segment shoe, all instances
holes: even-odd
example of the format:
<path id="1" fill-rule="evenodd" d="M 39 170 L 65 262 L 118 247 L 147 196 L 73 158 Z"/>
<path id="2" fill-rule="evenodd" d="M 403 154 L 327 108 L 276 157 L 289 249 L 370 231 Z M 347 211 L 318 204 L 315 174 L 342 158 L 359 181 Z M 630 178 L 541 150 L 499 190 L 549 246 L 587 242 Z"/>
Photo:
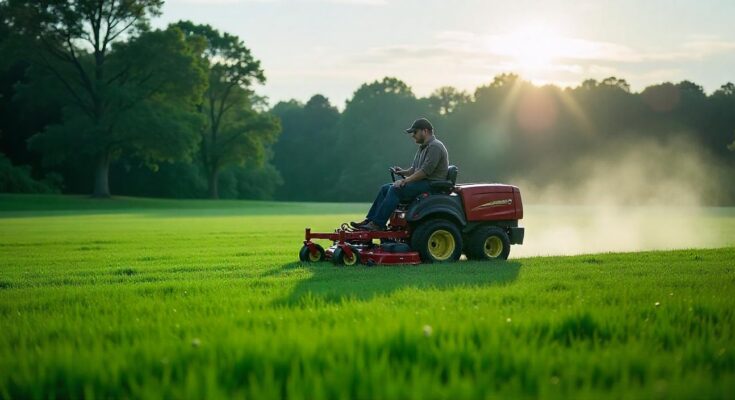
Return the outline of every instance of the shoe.
<path id="1" fill-rule="evenodd" d="M 362 229 L 369 231 L 384 231 L 386 228 L 384 226 L 380 226 L 375 223 L 371 221 L 366 224 L 361 226 Z"/>
<path id="2" fill-rule="evenodd" d="M 366 219 L 360 222 L 350 222 L 350 225 L 354 228 L 361 229 L 363 225 L 365 225 L 370 222 L 368 219 Z"/>

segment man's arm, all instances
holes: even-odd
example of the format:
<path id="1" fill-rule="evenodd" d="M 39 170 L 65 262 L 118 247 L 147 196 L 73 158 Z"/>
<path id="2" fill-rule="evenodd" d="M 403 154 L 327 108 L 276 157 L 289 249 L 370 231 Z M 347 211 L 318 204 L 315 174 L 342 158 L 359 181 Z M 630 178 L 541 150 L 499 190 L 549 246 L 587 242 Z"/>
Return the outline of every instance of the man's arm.
<path id="1" fill-rule="evenodd" d="M 442 156 L 441 149 L 434 147 L 429 147 L 422 164 L 409 176 L 405 179 L 396 182 L 393 186 L 400 187 L 408 183 L 418 181 L 424 179 L 429 176 L 429 174 L 435 170 Z"/>
<path id="2" fill-rule="evenodd" d="M 393 185 L 396 187 L 401 187 L 408 183 L 418 181 L 423 179 L 427 176 L 422 170 L 418 170 L 409 176 L 404 179 L 400 180 L 397 180 Z"/>
<path id="3" fill-rule="evenodd" d="M 406 177 L 411 175 L 415 172 L 413 167 L 407 169 L 403 169 L 399 167 L 395 166 L 396 167 L 393 167 L 395 173 L 402 176 Z"/>
<path id="4" fill-rule="evenodd" d="M 426 173 L 422 170 L 417 170 L 419 171 L 414 172 L 404 179 L 405 183 L 408 183 L 418 181 L 423 179 L 427 177 Z"/>
<path id="5" fill-rule="evenodd" d="M 412 162 L 411 166 L 407 169 L 403 169 L 399 167 L 394 167 L 395 172 L 399 175 L 403 176 L 405 179 L 405 177 L 413 175 L 416 171 L 417 160 L 419 159 L 421 152 L 420 148 L 416 153 Z"/>

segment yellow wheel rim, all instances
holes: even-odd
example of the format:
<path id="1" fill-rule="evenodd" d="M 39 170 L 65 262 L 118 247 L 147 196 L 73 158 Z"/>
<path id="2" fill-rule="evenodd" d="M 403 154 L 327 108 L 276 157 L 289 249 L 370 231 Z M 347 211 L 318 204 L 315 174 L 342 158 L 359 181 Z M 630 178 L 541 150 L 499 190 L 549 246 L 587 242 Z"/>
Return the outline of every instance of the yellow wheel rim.
<path id="1" fill-rule="evenodd" d="M 445 230 L 437 230 L 429 237 L 428 244 L 428 250 L 431 256 L 436 260 L 441 261 L 449 259 L 455 251 L 456 243 L 452 234 Z"/>
<path id="2" fill-rule="evenodd" d="M 502 252 L 503 248 L 503 244 L 500 238 L 496 236 L 490 236 L 485 240 L 484 247 L 484 251 L 487 257 L 492 258 L 497 258 Z"/>
<path id="3" fill-rule="evenodd" d="M 321 260 L 321 254 L 318 250 L 314 255 L 310 250 L 308 254 L 308 256 L 310 261 L 312 262 L 316 262 Z"/>
<path id="4" fill-rule="evenodd" d="M 353 254 L 352 257 L 348 257 L 344 252 L 343 255 L 343 261 L 344 265 L 351 266 L 356 264 L 359 258 L 357 257 L 359 257 L 356 251 L 353 250 Z"/>

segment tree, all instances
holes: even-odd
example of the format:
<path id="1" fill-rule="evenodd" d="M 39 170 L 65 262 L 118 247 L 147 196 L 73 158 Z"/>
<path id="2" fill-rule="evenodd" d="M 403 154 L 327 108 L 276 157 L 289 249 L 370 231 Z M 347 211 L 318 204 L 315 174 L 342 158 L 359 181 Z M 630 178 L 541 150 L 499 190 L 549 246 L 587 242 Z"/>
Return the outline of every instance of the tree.
<path id="1" fill-rule="evenodd" d="M 580 88 L 587 90 L 591 90 L 595 89 L 598 85 L 598 82 L 594 79 L 586 79 L 581 83 Z"/>
<path id="2" fill-rule="evenodd" d="M 731 82 L 727 82 L 727 83 L 722 85 L 714 94 L 716 95 L 729 96 L 735 96 L 735 85 Z"/>
<path id="3" fill-rule="evenodd" d="M 52 174 L 39 181 L 32 178 L 29 167 L 24 165 L 20 166 L 14 166 L 11 162 L 4 154 L 0 153 L 0 193 L 58 193 L 61 183 L 60 177 L 56 174 Z"/>
<path id="4" fill-rule="evenodd" d="M 735 85 L 731 82 L 726 82 L 708 98 L 707 109 L 709 113 L 707 122 L 710 127 L 710 135 L 712 138 L 707 145 L 714 147 L 716 151 L 722 148 L 722 140 L 724 139 L 727 149 L 731 151 L 735 151 L 735 141 L 730 142 L 732 137 L 728 132 L 732 133 L 735 126 L 735 89 Z"/>
<path id="5" fill-rule="evenodd" d="M 201 38 L 207 43 L 203 55 L 209 67 L 209 85 L 204 95 L 204 100 L 199 106 L 199 110 L 206 118 L 206 124 L 200 132 L 201 138 L 201 159 L 207 174 L 210 198 L 219 198 L 218 183 L 219 175 L 224 167 L 234 164 L 242 164 L 249 160 L 254 160 L 256 165 L 261 166 L 266 158 L 266 148 L 275 141 L 280 130 L 279 122 L 272 116 L 258 109 L 263 102 L 250 88 L 255 83 L 265 83 L 265 77 L 258 60 L 253 57 L 250 51 L 239 37 L 220 32 L 208 25 L 198 25 L 188 21 L 180 21 L 174 25 L 190 37 Z"/>
<path id="6" fill-rule="evenodd" d="M 602 80 L 598 85 L 604 87 L 616 88 L 628 93 L 630 92 L 630 86 L 625 79 L 619 79 L 615 77 L 609 77 Z"/>
<path id="7" fill-rule="evenodd" d="M 686 93 L 702 97 L 706 97 L 703 87 L 689 80 L 685 80 L 680 82 L 676 85 L 679 89 L 682 94 Z"/>
<path id="8" fill-rule="evenodd" d="M 325 151 L 333 148 L 336 138 L 335 128 L 340 116 L 339 112 L 323 95 L 315 95 L 304 105 L 295 101 L 279 102 L 271 111 L 280 118 L 282 125 L 282 132 L 273 149 L 275 153 L 274 164 L 282 174 L 285 183 L 277 192 L 277 198 L 285 200 L 327 200 L 326 191 L 312 189 L 327 187 L 335 181 L 337 170 L 333 157 L 324 157 Z"/>
<path id="9" fill-rule="evenodd" d="M 193 41 L 186 42 L 181 32 L 175 29 L 149 32 L 149 18 L 160 14 L 161 0 L 92 0 L 42 1 L 8 0 L 3 19 L 12 28 L 18 54 L 30 62 L 31 84 L 25 89 L 35 94 L 61 96 L 65 103 L 61 124 L 50 126 L 32 138 L 30 145 L 44 153 L 44 159 L 53 162 L 71 155 L 88 154 L 94 161 L 94 197 L 109 197 L 109 165 L 124 152 L 136 153 L 153 167 L 156 162 L 188 157 L 196 145 L 192 138 L 192 128 L 197 123 L 192 104 L 197 102 L 206 83 L 203 69 L 197 54 L 202 48 Z"/>
<path id="10" fill-rule="evenodd" d="M 446 115 L 451 113 L 458 107 L 471 101 L 470 95 L 464 91 L 460 91 L 455 88 L 448 86 L 437 88 L 430 96 L 429 101 L 432 108 L 437 114 Z"/>
<path id="11" fill-rule="evenodd" d="M 519 75 L 512 73 L 503 73 L 498 75 L 493 78 L 493 82 L 490 85 L 490 87 L 498 88 L 505 87 L 511 87 L 522 81 Z"/>

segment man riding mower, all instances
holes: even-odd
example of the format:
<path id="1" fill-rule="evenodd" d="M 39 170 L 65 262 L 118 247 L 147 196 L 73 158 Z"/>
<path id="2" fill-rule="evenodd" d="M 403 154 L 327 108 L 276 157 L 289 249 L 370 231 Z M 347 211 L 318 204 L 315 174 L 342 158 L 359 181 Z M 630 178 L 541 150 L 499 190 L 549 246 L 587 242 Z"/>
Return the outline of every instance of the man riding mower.
<path id="1" fill-rule="evenodd" d="M 420 118 L 408 130 L 419 147 L 410 169 L 394 167 L 389 170 L 394 182 L 381 188 L 364 221 L 344 224 L 332 233 L 313 233 L 307 228 L 300 258 L 304 263 L 330 259 L 337 265 L 374 264 L 417 264 L 421 262 L 440 262 L 458 260 L 463 252 L 470 259 L 507 259 L 511 244 L 523 244 L 524 228 L 517 226 L 523 215 L 522 203 L 519 189 L 514 186 L 499 184 L 456 184 L 457 167 L 449 165 L 446 147 L 434 136 L 434 129 L 428 120 Z M 327 239 L 334 243 L 326 250 L 311 239 Z M 396 181 L 396 174 L 404 178 Z"/>

